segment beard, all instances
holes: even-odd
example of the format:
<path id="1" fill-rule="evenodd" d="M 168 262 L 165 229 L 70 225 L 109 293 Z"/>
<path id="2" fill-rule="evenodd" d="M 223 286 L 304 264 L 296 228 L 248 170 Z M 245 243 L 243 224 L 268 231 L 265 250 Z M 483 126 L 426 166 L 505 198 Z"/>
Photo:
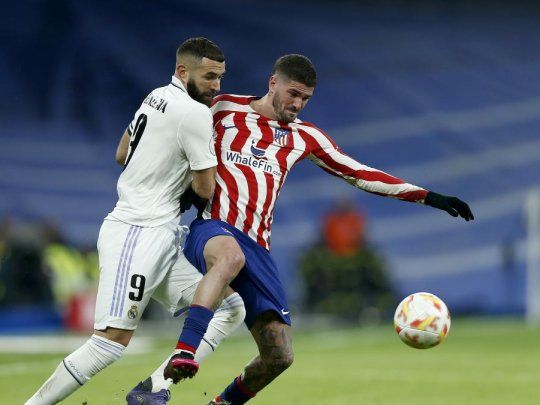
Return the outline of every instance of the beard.
<path id="1" fill-rule="evenodd" d="M 281 101 L 278 93 L 275 93 L 272 101 L 272 105 L 275 113 L 279 120 L 287 124 L 293 122 L 296 118 L 298 114 L 293 112 L 289 110 L 285 110 L 285 109 L 281 107 Z"/>
<path id="2" fill-rule="evenodd" d="M 210 107 L 212 101 L 216 93 L 215 91 L 211 90 L 204 92 L 200 91 L 196 84 L 194 80 L 189 80 L 187 83 L 187 91 L 190 97 L 199 102 L 206 105 L 206 106 Z"/>

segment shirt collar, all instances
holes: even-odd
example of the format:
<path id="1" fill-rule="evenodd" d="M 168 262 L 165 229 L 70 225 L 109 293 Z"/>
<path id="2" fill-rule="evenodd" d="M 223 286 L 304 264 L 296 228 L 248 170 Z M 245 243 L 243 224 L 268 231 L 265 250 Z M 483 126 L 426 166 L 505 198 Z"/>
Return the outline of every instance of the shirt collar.
<path id="1" fill-rule="evenodd" d="M 181 80 L 176 77 L 177 76 L 172 76 L 172 79 L 170 85 L 171 85 L 179 89 L 185 93 L 187 93 L 187 92 Z"/>

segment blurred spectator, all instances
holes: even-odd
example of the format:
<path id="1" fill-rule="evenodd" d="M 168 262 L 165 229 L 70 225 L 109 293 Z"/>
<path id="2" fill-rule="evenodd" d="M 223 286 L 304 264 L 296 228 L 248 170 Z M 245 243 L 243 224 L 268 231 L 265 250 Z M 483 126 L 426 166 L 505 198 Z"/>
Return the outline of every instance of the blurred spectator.
<path id="1" fill-rule="evenodd" d="M 366 241 L 365 232 L 365 218 L 362 212 L 356 208 L 352 202 L 341 200 L 323 220 L 322 240 L 310 249 L 300 260 L 300 271 L 304 279 L 306 290 L 306 304 L 308 312 L 324 313 L 350 320 L 377 321 L 381 313 L 388 313 L 393 309 L 395 302 L 382 258 Z"/>
<path id="2" fill-rule="evenodd" d="M 351 255 L 357 253 L 362 247 L 364 243 L 364 235 L 365 219 L 363 213 L 355 207 L 353 202 L 347 199 L 343 199 L 336 204 L 336 206 L 324 217 L 323 232 L 324 241 L 327 248 L 333 253 L 337 255 Z"/>
<path id="3" fill-rule="evenodd" d="M 17 305 L 52 303 L 53 297 L 50 286 L 50 281 L 42 261 L 45 244 L 39 225 L 31 224 L 13 224 L 9 223 L 2 226 L 3 242 L 0 277 L 0 305 L 5 307 Z"/>
<path id="4" fill-rule="evenodd" d="M 38 305 L 44 308 L 48 307 L 58 312 L 64 320 L 64 326 L 81 331 L 92 327 L 95 292 L 99 275 L 99 265 L 95 248 L 78 249 L 66 244 L 57 226 L 51 222 L 15 224 L 3 220 L 0 225 L 0 306 L 6 308 L 15 308 L 27 305 Z"/>
<path id="5" fill-rule="evenodd" d="M 88 290 L 92 285 L 92 278 L 89 273 L 89 267 L 87 263 L 87 256 L 76 248 L 65 243 L 64 239 L 56 225 L 54 223 L 48 222 L 43 225 L 42 229 L 44 236 L 46 245 L 43 256 L 44 262 L 48 269 L 51 275 L 51 283 L 56 303 L 62 308 L 65 308 L 73 295 L 82 293 Z"/>

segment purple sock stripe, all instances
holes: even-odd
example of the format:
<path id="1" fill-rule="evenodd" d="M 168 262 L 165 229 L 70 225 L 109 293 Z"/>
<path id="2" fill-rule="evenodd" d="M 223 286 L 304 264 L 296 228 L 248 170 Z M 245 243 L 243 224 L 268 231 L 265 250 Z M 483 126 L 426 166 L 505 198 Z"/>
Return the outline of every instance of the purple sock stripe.
<path id="1" fill-rule="evenodd" d="M 118 280 L 118 289 L 115 298 L 115 303 L 113 309 L 113 316 L 119 316 L 119 310 L 120 302 L 122 298 L 122 287 L 124 275 L 125 271 L 126 271 L 134 239 L 135 239 L 138 227 L 132 225 L 133 231 L 131 234 L 130 240 L 128 242 L 126 251 L 124 255 L 122 266 L 117 274 Z"/>
<path id="2" fill-rule="evenodd" d="M 124 346 L 119 343 L 111 341 L 106 341 L 102 339 L 92 336 L 91 339 L 93 342 L 98 343 L 104 345 L 108 347 L 112 350 L 117 352 L 121 354 L 125 348 Z"/>
<path id="3" fill-rule="evenodd" d="M 243 305 L 243 301 L 241 297 L 239 296 L 237 296 L 230 299 L 225 299 L 223 302 L 225 308 L 230 307 L 234 307 L 241 306 Z"/>
<path id="4" fill-rule="evenodd" d="M 125 346 L 117 342 L 110 340 L 106 338 L 99 337 L 98 335 L 92 335 L 91 338 L 92 340 L 97 341 L 104 344 L 116 349 L 117 350 L 123 351 L 125 348 Z"/>
<path id="5" fill-rule="evenodd" d="M 103 350 L 111 354 L 116 357 L 120 357 L 122 353 L 122 351 L 114 351 L 109 347 L 105 345 L 100 342 L 98 343 L 97 341 L 93 340 L 93 344 L 94 344 Z"/>
<path id="6" fill-rule="evenodd" d="M 127 265 L 122 275 L 121 282 L 121 286 L 122 292 L 120 295 L 118 314 L 117 316 L 121 316 L 122 311 L 123 313 L 124 304 L 126 297 L 127 286 L 130 272 L 131 274 L 132 260 L 133 256 L 137 243 L 139 237 L 142 232 L 142 227 L 137 227 L 134 235 L 133 240 L 132 246 L 129 252 L 129 256 L 127 260 Z"/>
<path id="7" fill-rule="evenodd" d="M 129 275 L 131 271 L 131 265 L 132 259 L 137 243 L 139 237 L 142 232 L 142 227 L 138 227 L 138 232 L 135 237 L 132 250 L 131 251 L 130 255 L 127 269 L 125 273 L 123 287 L 123 289 L 121 297 L 121 305 L 118 317 L 122 312 L 123 310 L 126 297 L 125 293 L 126 293 L 129 276 Z"/>
<path id="8" fill-rule="evenodd" d="M 120 306 L 120 301 L 122 300 L 122 296 L 120 292 L 122 291 L 122 281 L 124 278 L 124 273 L 126 270 L 129 254 L 133 245 L 133 241 L 137 232 L 137 227 L 134 225 L 132 225 L 133 231 L 127 245 L 126 253 L 124 255 L 124 260 L 122 263 L 122 267 L 118 273 L 115 274 L 118 276 L 118 289 L 115 293 L 115 303 L 113 309 L 113 316 L 120 316 L 118 310 Z"/>
<path id="9" fill-rule="evenodd" d="M 133 228 L 133 226 L 130 226 L 130 228 L 124 242 L 122 251 L 118 265 L 117 270 L 116 278 L 115 282 L 114 289 L 111 306 L 109 315 L 110 314 L 112 317 L 114 304 L 116 299 L 118 282 L 119 280 L 119 275 L 120 271 L 124 258 L 128 241 L 130 238 Z"/>

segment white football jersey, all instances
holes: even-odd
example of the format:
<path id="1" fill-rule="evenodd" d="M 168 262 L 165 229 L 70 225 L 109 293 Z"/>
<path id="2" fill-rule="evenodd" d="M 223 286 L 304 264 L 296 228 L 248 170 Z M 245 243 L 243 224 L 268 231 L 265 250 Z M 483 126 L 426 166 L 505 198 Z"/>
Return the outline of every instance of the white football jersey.
<path id="1" fill-rule="evenodd" d="M 203 170 L 217 165 L 212 138 L 212 116 L 209 108 L 191 98 L 180 80 L 173 76 L 171 83 L 167 86 L 155 89 L 147 96 L 135 114 L 134 118 L 127 130 L 130 136 L 129 149 L 123 171 L 119 178 L 117 186 L 119 199 L 113 211 L 108 215 L 106 219 L 116 219 L 133 225 L 153 227 L 167 223 L 179 216 L 179 198 L 191 181 L 191 170 Z"/>

